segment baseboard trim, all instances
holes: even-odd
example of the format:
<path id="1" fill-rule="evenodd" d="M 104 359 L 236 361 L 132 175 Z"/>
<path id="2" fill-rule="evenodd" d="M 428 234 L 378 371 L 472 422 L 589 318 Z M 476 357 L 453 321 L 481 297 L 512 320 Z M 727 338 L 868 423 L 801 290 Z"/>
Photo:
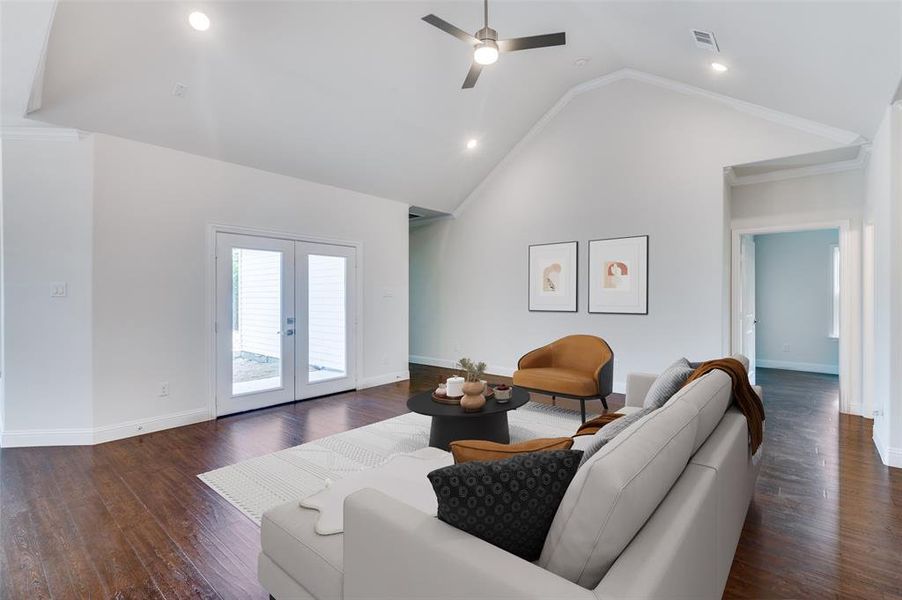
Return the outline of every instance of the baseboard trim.
<path id="1" fill-rule="evenodd" d="M 887 466 L 895 468 L 902 468 L 902 448 L 893 448 L 891 447 L 886 449 L 886 458 L 884 462 Z"/>
<path id="2" fill-rule="evenodd" d="M 838 365 L 784 361 L 780 361 L 760 359 L 756 359 L 756 367 L 808 372 L 839 375 L 839 370 Z"/>
<path id="3" fill-rule="evenodd" d="M 116 440 L 192 424 L 212 419 L 209 409 L 207 407 L 138 420 L 93 428 L 93 443 L 98 444 Z"/>
<path id="4" fill-rule="evenodd" d="M 212 418 L 207 407 L 187 411 L 93 428 L 52 429 L 36 430 L 4 431 L 0 436 L 0 448 L 49 446 L 79 446 L 94 445 L 209 420 Z"/>
<path id="5" fill-rule="evenodd" d="M 409 362 L 416 364 L 446 368 L 455 368 L 457 363 L 455 360 L 444 359 L 419 355 L 409 355 Z M 488 365 L 486 369 L 487 374 L 506 377 L 512 377 L 515 370 L 515 368 L 497 366 L 495 365 Z M 613 381 L 613 393 L 626 394 L 626 382 Z"/>
<path id="6" fill-rule="evenodd" d="M 423 365 L 454 369 L 457 364 L 456 360 L 445 359 L 418 355 L 409 355 L 409 362 Z M 485 368 L 487 374 L 506 377 L 511 377 L 516 369 L 512 368 L 495 365 L 489 365 Z"/>
<path id="7" fill-rule="evenodd" d="M 93 444 L 93 428 L 72 428 L 70 429 L 56 429 L 5 431 L 0 435 L 0 447 L 5 448 L 47 446 L 80 446 Z"/>
<path id="8" fill-rule="evenodd" d="M 902 468 L 902 448 L 895 448 L 888 446 L 880 436 L 879 429 L 875 427 L 873 435 L 873 442 L 884 465 L 891 467 L 898 468 Z"/>
<path id="9" fill-rule="evenodd" d="M 409 371 L 400 371 L 392 373 L 388 373 L 362 379 L 358 381 L 357 389 L 360 390 L 401 381 L 407 380 L 410 378 Z"/>

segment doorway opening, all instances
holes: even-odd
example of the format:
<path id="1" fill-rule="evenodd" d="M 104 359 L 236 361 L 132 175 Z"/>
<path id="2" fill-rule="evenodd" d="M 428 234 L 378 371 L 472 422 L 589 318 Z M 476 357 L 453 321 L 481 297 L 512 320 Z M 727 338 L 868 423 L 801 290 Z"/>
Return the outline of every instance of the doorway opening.
<path id="1" fill-rule="evenodd" d="M 732 350 L 749 357 L 751 381 L 756 382 L 758 369 L 777 369 L 787 371 L 815 373 L 838 377 L 840 412 L 852 412 L 854 405 L 850 345 L 853 341 L 855 306 L 860 306 L 855 292 L 858 270 L 850 254 L 853 247 L 847 222 L 778 226 L 733 230 Z"/>
<path id="2" fill-rule="evenodd" d="M 218 416 L 345 391 L 356 388 L 356 247 L 309 242 L 273 237 L 217 232 L 215 236 L 216 291 L 215 296 L 215 372 L 216 412 Z"/>

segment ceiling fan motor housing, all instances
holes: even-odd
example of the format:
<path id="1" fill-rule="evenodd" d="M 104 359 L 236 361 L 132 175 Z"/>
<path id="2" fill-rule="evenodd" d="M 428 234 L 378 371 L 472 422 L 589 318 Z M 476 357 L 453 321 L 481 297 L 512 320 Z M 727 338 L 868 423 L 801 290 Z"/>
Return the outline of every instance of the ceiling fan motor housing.
<path id="1" fill-rule="evenodd" d="M 476 32 L 475 37 L 482 42 L 488 41 L 489 40 L 495 42 L 497 41 L 498 37 L 496 30 L 488 27 L 485 27 Z"/>

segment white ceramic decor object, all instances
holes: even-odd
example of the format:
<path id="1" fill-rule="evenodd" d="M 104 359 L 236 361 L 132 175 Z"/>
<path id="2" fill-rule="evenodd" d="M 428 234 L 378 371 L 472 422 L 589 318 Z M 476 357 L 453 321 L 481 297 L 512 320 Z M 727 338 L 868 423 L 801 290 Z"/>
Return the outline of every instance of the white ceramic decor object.
<path id="1" fill-rule="evenodd" d="M 463 377 L 449 377 L 446 382 L 446 392 L 449 397 L 459 397 L 463 395 L 462 387 L 465 381 Z"/>

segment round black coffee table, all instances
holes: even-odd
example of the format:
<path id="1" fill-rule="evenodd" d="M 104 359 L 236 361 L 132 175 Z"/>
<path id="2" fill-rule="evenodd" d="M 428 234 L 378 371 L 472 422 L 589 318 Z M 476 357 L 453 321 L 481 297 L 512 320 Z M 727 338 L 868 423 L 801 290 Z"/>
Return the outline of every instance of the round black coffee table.
<path id="1" fill-rule="evenodd" d="M 510 439 L 508 425 L 507 412 L 518 408 L 529 402 L 529 393 L 519 388 L 513 387 L 510 401 L 499 403 L 494 397 L 488 398 L 482 410 L 477 412 L 466 412 L 458 405 L 451 405 L 439 403 L 433 400 L 431 390 L 414 396 L 408 400 L 407 405 L 410 411 L 432 417 L 429 446 L 449 450 L 449 443 L 456 440 L 477 439 L 509 444 Z"/>

